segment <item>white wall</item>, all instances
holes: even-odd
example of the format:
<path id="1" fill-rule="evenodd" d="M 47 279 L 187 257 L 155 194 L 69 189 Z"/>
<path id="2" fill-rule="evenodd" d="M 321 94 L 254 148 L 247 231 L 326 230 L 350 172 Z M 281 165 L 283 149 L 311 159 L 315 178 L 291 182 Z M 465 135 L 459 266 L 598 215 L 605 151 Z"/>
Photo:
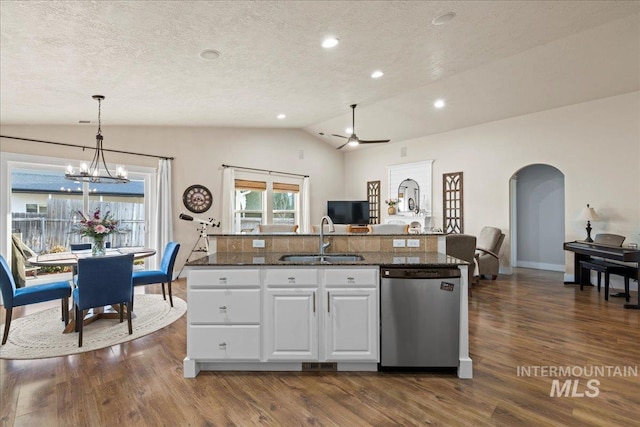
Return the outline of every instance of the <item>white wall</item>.
<path id="1" fill-rule="evenodd" d="M 640 241 L 640 91 L 626 94 L 423 137 L 411 140 L 356 150 L 345 154 L 345 179 L 347 196 L 358 193 L 370 180 L 380 180 L 382 189 L 387 189 L 386 165 L 433 159 L 434 183 L 433 210 L 438 222 L 442 222 L 442 174 L 459 171 L 464 172 L 464 232 L 477 235 L 483 226 L 490 225 L 501 228 L 507 236 L 501 250 L 501 267 L 510 267 L 509 179 L 520 169 L 531 164 L 548 164 L 560 170 L 565 176 L 565 242 L 584 238 L 584 223 L 575 219 L 588 202 L 607 220 L 593 224 L 593 233 L 610 232 L 627 236 L 627 243 Z M 573 275 L 573 254 L 565 251 L 565 273 Z M 402 147 L 406 148 L 407 157 L 401 157 Z"/>
<path id="2" fill-rule="evenodd" d="M 343 153 L 301 130 L 281 129 L 175 127 L 111 126 L 107 124 L 103 129 L 105 148 L 173 157 L 174 239 L 182 244 L 176 270 L 181 267 L 198 238 L 195 223 L 178 220 L 179 213 L 185 211 L 182 201 L 182 192 L 192 184 L 203 184 L 212 191 L 214 199 L 212 208 L 200 217 L 221 219 L 222 164 L 257 168 L 310 175 L 312 223 L 317 223 L 326 210 L 326 200 L 344 198 Z M 91 125 L 59 126 L 12 126 L 2 125 L 0 134 L 5 135 L 91 146 L 95 144 L 95 127 Z M 4 152 L 38 155 L 74 159 L 89 159 L 92 153 L 78 149 L 2 138 L 0 142 L 0 155 Z M 106 152 L 105 156 L 108 163 L 133 165 L 157 168 L 157 159 Z M 0 183 L 1 193 L 9 191 L 5 183 Z M 214 233 L 220 229 L 209 229 Z"/>
<path id="3" fill-rule="evenodd" d="M 206 185 L 214 194 L 214 205 L 206 215 L 220 219 L 221 163 L 307 174 L 311 176 L 312 224 L 317 223 L 326 209 L 326 199 L 362 199 L 366 193 L 366 181 L 380 180 L 382 189 L 388 188 L 387 165 L 433 159 L 433 211 L 438 225 L 442 220 L 442 173 L 464 171 L 465 232 L 477 235 L 484 225 L 500 227 L 507 235 L 501 251 L 503 268 L 510 265 L 509 181 L 513 174 L 527 165 L 540 163 L 554 166 L 565 174 L 565 241 L 584 239 L 584 224 L 576 219 L 583 206 L 589 202 L 606 221 L 594 223 L 593 233 L 610 232 L 627 236 L 627 243 L 640 241 L 640 91 L 414 139 L 346 152 L 337 150 L 300 130 L 179 127 L 104 127 L 105 147 L 174 157 L 174 238 L 184 244 L 177 265 L 182 264 L 198 237 L 194 224 L 176 219 L 182 210 L 182 191 L 188 186 L 197 183 Z M 1 134 L 93 146 L 95 130 L 94 126 L 1 126 Z M 88 154 L 77 149 L 0 139 L 0 151 L 44 155 L 73 159 L 85 159 Z M 157 167 L 156 159 L 107 153 L 107 162 Z M 565 252 L 566 273 L 573 275 L 573 254 Z M 305 158 L 299 159 L 299 150 L 303 150 Z M 407 156 L 400 156 L 404 146 Z M 2 182 L 0 191 L 7 191 Z M 382 193 L 382 200 L 390 196 Z"/>

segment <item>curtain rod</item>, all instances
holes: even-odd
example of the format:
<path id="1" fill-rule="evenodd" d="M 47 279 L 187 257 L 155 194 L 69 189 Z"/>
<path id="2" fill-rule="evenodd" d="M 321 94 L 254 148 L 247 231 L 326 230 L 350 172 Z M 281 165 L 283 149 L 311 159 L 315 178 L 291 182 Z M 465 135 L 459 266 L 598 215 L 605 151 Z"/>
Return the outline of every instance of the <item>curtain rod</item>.
<path id="1" fill-rule="evenodd" d="M 265 172 L 268 172 L 269 174 L 273 173 L 287 175 L 303 177 L 308 178 L 309 176 L 310 175 L 306 175 L 293 173 L 277 171 L 273 171 L 264 169 L 253 168 L 237 166 L 222 164 L 223 169 L 224 168 L 232 168 L 246 170 Z"/>
<path id="2" fill-rule="evenodd" d="M 90 149 L 95 149 L 95 147 L 89 146 L 84 146 L 66 143 L 57 142 L 42 140 L 9 136 L 4 135 L 0 135 L 0 138 L 4 138 L 34 142 L 49 144 L 63 146 L 78 148 L 82 148 L 83 150 Z M 163 156 L 140 153 L 118 150 L 103 148 L 103 151 L 125 154 L 147 157 L 170 160 L 174 160 L 174 157 Z"/>

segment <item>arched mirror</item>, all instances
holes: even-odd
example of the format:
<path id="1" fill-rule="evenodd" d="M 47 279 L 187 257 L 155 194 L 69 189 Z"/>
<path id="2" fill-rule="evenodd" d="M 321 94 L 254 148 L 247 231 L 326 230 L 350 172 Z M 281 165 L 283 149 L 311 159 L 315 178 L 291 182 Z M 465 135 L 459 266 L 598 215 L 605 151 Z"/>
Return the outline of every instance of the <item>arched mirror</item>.
<path id="1" fill-rule="evenodd" d="M 398 211 L 402 213 L 415 212 L 420 209 L 419 203 L 420 199 L 420 189 L 418 183 L 412 179 L 406 179 L 401 182 L 398 188 Z"/>

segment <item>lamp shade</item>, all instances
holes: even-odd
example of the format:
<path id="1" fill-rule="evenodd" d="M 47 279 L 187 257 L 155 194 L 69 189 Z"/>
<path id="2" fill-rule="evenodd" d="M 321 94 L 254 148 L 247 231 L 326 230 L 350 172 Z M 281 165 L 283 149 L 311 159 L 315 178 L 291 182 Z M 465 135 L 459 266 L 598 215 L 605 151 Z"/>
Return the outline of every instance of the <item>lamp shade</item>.
<path id="1" fill-rule="evenodd" d="M 578 219 L 581 220 L 592 221 L 596 221 L 601 219 L 594 209 L 587 204 L 587 205 L 581 212 Z"/>

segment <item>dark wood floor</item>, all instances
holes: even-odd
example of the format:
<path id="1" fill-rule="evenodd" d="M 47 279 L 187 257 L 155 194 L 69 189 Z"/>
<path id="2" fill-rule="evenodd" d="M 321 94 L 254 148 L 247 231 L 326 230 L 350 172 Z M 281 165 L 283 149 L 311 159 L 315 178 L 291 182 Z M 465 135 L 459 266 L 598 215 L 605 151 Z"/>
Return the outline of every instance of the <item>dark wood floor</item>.
<path id="1" fill-rule="evenodd" d="M 640 379 L 636 373 L 629 376 L 596 376 L 584 371 L 582 376 L 561 377 L 578 381 L 575 397 L 550 397 L 553 378 L 541 375 L 518 376 L 518 367 L 541 366 L 586 369 L 597 367 L 636 367 L 640 362 L 640 311 L 624 310 L 622 298 L 611 298 L 607 303 L 593 286 L 581 292 L 578 287 L 562 285 L 562 273 L 520 269 L 513 276 L 502 276 L 495 282 L 486 280 L 475 286 L 470 304 L 470 351 L 474 366 L 474 379 L 461 380 L 451 373 L 222 373 L 203 372 L 195 379 L 183 379 L 182 363 L 186 349 L 186 316 L 163 330 L 131 342 L 83 354 L 49 359 L 20 361 L 0 360 L 0 423 L 7 426 L 96 426 L 100 425 L 183 426 L 262 425 L 285 426 L 308 425 L 371 426 L 416 425 L 522 425 L 621 426 L 640 425 Z M 596 393 L 587 387 L 587 380 L 599 380 L 596 397 L 576 397 L 581 393 Z M 185 299 L 186 283 L 182 279 L 174 286 L 176 295 Z"/>

